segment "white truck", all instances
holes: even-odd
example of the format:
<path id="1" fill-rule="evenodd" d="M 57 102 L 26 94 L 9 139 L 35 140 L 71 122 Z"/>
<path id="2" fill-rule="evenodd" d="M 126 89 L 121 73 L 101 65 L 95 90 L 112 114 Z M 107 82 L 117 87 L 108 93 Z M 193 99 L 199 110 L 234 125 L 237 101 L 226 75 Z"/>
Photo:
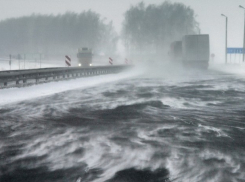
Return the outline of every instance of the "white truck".
<path id="1" fill-rule="evenodd" d="M 87 48 L 81 48 L 83 49 L 78 49 L 77 57 L 78 59 L 78 66 L 81 67 L 79 66 L 84 67 L 88 67 L 92 66 L 92 59 L 93 53 L 92 55 L 92 50 Z"/>
<path id="2" fill-rule="evenodd" d="M 185 35 L 182 40 L 182 62 L 184 66 L 189 67 L 193 67 L 203 69 L 207 69 L 209 64 L 209 57 L 210 53 L 209 42 L 209 35 L 207 34 L 198 34 L 196 35 Z"/>

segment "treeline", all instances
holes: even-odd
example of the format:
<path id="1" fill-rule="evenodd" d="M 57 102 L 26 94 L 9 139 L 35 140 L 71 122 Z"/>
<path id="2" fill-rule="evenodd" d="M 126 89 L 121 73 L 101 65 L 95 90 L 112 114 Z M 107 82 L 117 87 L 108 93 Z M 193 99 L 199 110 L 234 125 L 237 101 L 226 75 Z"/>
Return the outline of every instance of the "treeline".
<path id="1" fill-rule="evenodd" d="M 0 54 L 19 53 L 38 53 L 55 55 L 56 54 L 64 54 L 67 52 L 72 52 L 77 51 L 78 48 L 85 47 L 93 48 L 94 51 L 107 52 L 114 52 L 116 48 L 117 36 L 113 28 L 112 23 L 105 23 L 101 17 L 97 13 L 90 11 L 85 11 L 79 14 L 68 12 L 62 15 L 35 15 L 17 18 L 8 19 L 0 22 Z"/>
<path id="2" fill-rule="evenodd" d="M 118 36 L 114 30 L 112 23 L 106 23 L 99 14 L 89 10 L 79 14 L 70 12 L 60 15 L 33 15 L 24 17 L 8 19 L 0 22 L 0 55 L 17 54 L 40 53 L 46 55 L 63 55 L 72 52 L 75 54 L 78 48 L 85 47 L 92 48 L 95 53 L 99 53 L 112 54 L 116 52 Z M 123 23 L 122 35 L 121 36 L 124 41 L 127 52 L 147 53 L 151 52 L 160 53 L 167 49 L 172 41 L 181 39 L 182 35 L 189 34 L 198 33 L 199 26 L 195 19 L 194 11 L 190 8 L 180 3 L 171 3 L 167 1 L 159 5 L 150 5 L 146 6 L 143 2 L 131 7 L 125 13 L 125 19 Z"/>
<path id="3" fill-rule="evenodd" d="M 159 5 L 150 5 L 146 6 L 143 2 L 131 7 L 125 14 L 125 20 L 123 26 L 123 36 L 126 47 L 128 51 L 133 52 L 159 52 L 157 53 L 163 52 L 163 49 L 169 46 L 170 43 L 175 40 L 180 40 L 183 35 L 189 34 L 193 34 L 198 33 L 199 29 L 199 25 L 195 19 L 195 15 L 193 10 L 183 4 L 179 3 L 171 3 L 167 1 Z"/>

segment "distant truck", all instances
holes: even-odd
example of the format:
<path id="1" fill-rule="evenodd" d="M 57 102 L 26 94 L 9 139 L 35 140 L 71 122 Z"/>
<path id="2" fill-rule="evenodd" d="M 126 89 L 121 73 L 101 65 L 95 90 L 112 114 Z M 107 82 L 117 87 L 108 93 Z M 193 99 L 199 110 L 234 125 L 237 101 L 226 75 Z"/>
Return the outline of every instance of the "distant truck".
<path id="1" fill-rule="evenodd" d="M 182 60 L 182 41 L 175 41 L 171 43 L 169 55 L 170 55 L 172 63 L 173 62 L 181 62 Z"/>
<path id="2" fill-rule="evenodd" d="M 182 39 L 182 41 L 176 41 L 171 44 L 170 51 L 170 57 L 172 62 L 181 63 L 186 67 L 192 67 L 196 68 L 207 69 L 209 64 L 209 56 L 210 52 L 209 43 L 209 35 L 205 34 L 199 34 L 195 35 L 185 35 Z"/>
<path id="3" fill-rule="evenodd" d="M 209 46 L 209 35 L 205 34 L 199 34 L 197 35 L 185 35 L 182 40 L 182 61 L 184 66 L 201 68 L 206 69 L 208 68 L 209 62 L 210 47 Z"/>
<path id="4" fill-rule="evenodd" d="M 78 66 L 85 67 L 93 66 L 92 65 L 92 50 L 87 48 L 81 48 L 83 49 L 79 49 L 77 54 L 78 62 Z"/>

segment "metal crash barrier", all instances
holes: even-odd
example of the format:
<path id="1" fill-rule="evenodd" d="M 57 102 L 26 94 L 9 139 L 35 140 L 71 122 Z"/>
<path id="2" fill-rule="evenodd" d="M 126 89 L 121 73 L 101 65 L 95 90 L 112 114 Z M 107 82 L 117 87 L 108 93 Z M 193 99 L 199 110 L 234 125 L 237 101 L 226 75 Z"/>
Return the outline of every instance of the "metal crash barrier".
<path id="1" fill-rule="evenodd" d="M 96 76 L 96 75 L 113 74 L 118 73 L 128 69 L 132 67 L 133 66 L 123 65 L 120 65 L 116 66 L 102 66 L 83 68 L 79 67 L 59 68 L 50 68 L 36 69 L 24 70 L 2 71 L 0 73 L 0 89 L 4 88 L 13 87 L 19 87 L 36 84 L 54 81 L 71 79 L 83 77 Z"/>

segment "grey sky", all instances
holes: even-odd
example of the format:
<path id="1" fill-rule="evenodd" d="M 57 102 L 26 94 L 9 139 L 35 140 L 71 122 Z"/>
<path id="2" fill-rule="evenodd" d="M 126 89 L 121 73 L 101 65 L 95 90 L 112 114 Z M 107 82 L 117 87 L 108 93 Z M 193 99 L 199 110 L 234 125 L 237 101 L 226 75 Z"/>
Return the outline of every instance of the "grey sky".
<path id="1" fill-rule="evenodd" d="M 229 33 L 228 46 L 233 47 L 242 47 L 243 43 L 243 35 L 244 13 L 242 9 L 238 8 L 239 4 L 245 6 L 245 0 L 169 0 L 172 2 L 181 2 L 193 8 L 195 12 L 203 34 L 204 33 L 210 34 L 211 44 L 211 51 L 216 54 L 217 59 L 223 59 L 224 55 L 225 18 L 220 16 L 221 12 L 229 17 Z M 142 1 L 140 0 L 0 0 L 0 19 L 2 20 L 8 18 L 29 15 L 33 13 L 50 14 L 55 14 L 64 13 L 67 11 L 82 12 L 80 11 L 91 9 L 97 12 L 109 20 L 113 20 L 114 25 L 117 31 L 120 30 L 124 12 L 132 5 Z M 159 4 L 165 1 L 163 0 L 143 0 L 147 4 Z"/>

